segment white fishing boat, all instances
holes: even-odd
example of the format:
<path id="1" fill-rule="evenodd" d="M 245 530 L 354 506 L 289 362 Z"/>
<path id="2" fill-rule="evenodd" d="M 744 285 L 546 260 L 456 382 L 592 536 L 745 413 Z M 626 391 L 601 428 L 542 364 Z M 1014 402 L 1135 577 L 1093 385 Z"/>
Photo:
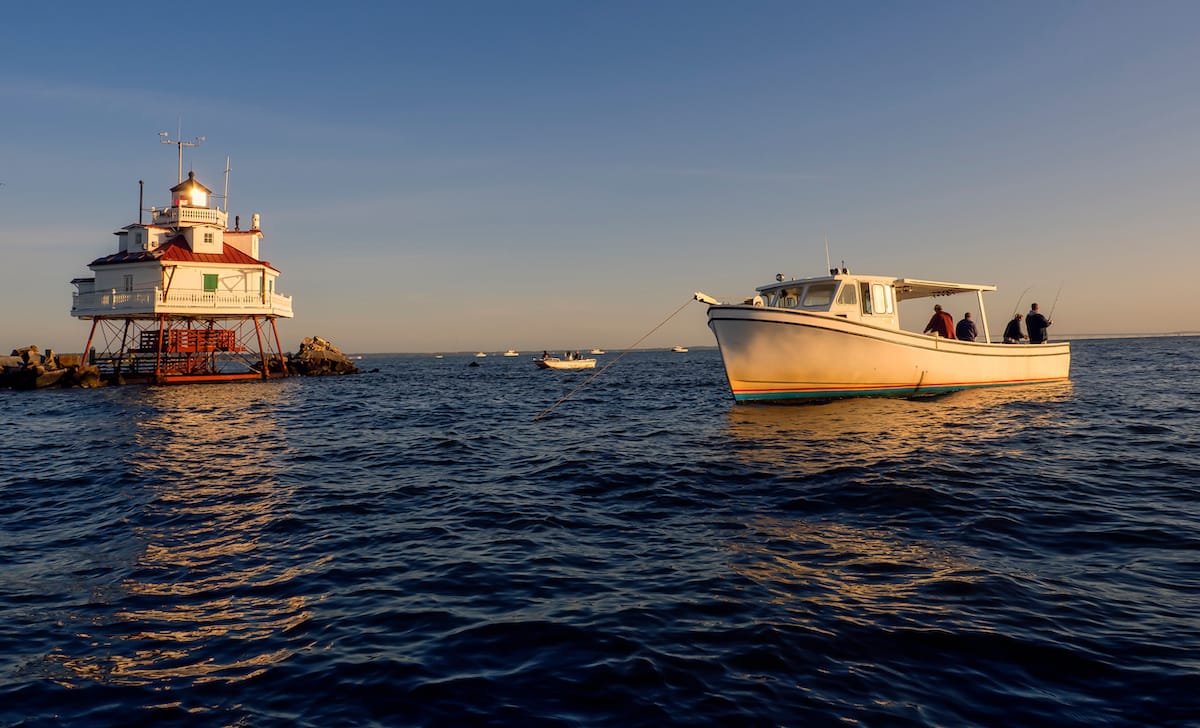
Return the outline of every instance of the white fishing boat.
<path id="1" fill-rule="evenodd" d="M 709 305 L 707 321 L 717 340 L 731 392 L 736 401 L 839 398 L 861 396 L 922 396 L 978 387 L 1005 386 L 1064 381 L 1069 377 L 1070 343 L 1051 343 L 1032 345 L 992 343 L 981 294 L 995 290 L 995 286 L 941 282 L 868 275 L 852 275 L 844 268 L 831 270 L 828 276 L 783 280 L 757 288 L 755 296 L 738 303 L 724 303 L 697 291 L 694 298 Z M 964 341 L 901 330 L 898 302 L 973 292 L 977 295 L 982 341 Z"/>
<path id="2" fill-rule="evenodd" d="M 569 356 L 563 358 L 546 355 L 532 359 L 536 367 L 543 369 L 558 369 L 565 370 L 588 369 L 594 368 L 596 364 L 596 359 L 592 358 L 576 358 Z"/>
<path id="3" fill-rule="evenodd" d="M 686 353 L 690 350 L 686 347 L 676 345 L 672 347 L 671 351 L 674 353 Z"/>
<path id="4" fill-rule="evenodd" d="M 477 358 L 486 358 L 488 355 L 484 352 L 479 352 L 474 355 Z"/>
<path id="5" fill-rule="evenodd" d="M 508 349 L 508 350 L 504 352 L 503 356 L 508 357 L 515 357 L 519 356 L 519 352 L 512 349 Z"/>
<path id="6" fill-rule="evenodd" d="M 602 355 L 606 353 L 605 351 L 599 348 L 593 348 L 589 353 L 592 355 Z"/>

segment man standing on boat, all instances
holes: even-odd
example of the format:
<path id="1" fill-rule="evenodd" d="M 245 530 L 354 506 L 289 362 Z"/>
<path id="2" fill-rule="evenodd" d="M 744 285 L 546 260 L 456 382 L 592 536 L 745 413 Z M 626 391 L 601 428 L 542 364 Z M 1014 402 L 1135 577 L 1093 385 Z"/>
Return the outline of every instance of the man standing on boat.
<path id="1" fill-rule="evenodd" d="M 955 338 L 953 317 L 950 314 L 943 311 L 940 304 L 934 305 L 934 313 L 929 322 L 925 328 L 923 333 L 933 333 L 944 338 L 953 339 Z"/>
<path id="2" fill-rule="evenodd" d="M 975 341 L 978 335 L 976 324 L 971 318 L 971 312 L 965 312 L 962 319 L 958 323 L 956 327 L 956 335 L 959 340 L 968 341 Z"/>
<path id="3" fill-rule="evenodd" d="M 1039 307 L 1036 302 L 1031 305 L 1031 310 L 1026 316 L 1026 324 L 1029 336 L 1029 340 L 1031 344 L 1039 344 L 1047 342 L 1048 339 L 1046 330 L 1052 322 L 1044 317 L 1039 311 Z"/>

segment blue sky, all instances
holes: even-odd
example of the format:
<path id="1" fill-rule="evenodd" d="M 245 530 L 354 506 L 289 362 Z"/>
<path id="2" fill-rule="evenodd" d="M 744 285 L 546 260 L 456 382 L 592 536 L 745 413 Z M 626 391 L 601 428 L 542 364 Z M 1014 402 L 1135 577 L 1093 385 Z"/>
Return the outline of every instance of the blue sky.
<path id="1" fill-rule="evenodd" d="M 1023 297 L 1052 306 L 1058 334 L 1200 331 L 1200 314 L 1189 301 L 1200 265 L 1200 3 L 1028 2 L 511 2 L 373 3 L 204 3 L 182 13 L 157 2 L 106 7 L 71 2 L 6 8 L 0 32 L 0 280 L 0 345 L 81 350 L 89 325 L 69 317 L 71 278 L 88 274 L 86 263 L 116 249 L 112 232 L 136 219 L 138 180 L 146 180 L 146 206 L 163 204 L 176 175 L 175 147 L 159 144 L 158 131 L 207 140 L 185 154 L 184 166 L 218 192 L 230 156 L 230 213 L 262 215 L 264 257 L 282 271 L 279 291 L 293 296 L 296 318 L 280 326 L 286 350 L 317 334 L 352 352 L 622 347 L 648 332 L 697 291 L 739 300 L 780 272 L 800 277 L 824 270 L 826 236 L 832 258 L 859 272 L 998 285 L 986 301 L 994 332 Z M 696 302 L 642 345 L 713 344 Z M 921 328 L 930 307 L 923 302 L 907 313 L 907 328 Z M 956 317 L 974 303 L 950 301 Z"/>

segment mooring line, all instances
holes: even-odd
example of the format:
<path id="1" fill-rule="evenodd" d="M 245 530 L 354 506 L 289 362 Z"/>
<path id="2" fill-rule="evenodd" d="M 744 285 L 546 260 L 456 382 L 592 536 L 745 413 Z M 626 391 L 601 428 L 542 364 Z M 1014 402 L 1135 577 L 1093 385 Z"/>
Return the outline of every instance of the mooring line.
<path id="1" fill-rule="evenodd" d="M 538 421 L 576 393 L 615 364 L 635 347 L 669 321 L 696 298 L 690 296 L 687 301 L 661 322 L 632 344 L 627 347 L 614 359 L 570 392 L 559 399 L 547 409 L 535 416 L 534 421 Z"/>

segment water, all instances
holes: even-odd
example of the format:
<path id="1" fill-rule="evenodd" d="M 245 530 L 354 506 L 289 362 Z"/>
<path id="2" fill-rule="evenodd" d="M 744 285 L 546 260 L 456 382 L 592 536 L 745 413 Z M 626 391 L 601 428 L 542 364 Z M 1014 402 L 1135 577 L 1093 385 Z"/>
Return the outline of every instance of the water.
<path id="1" fill-rule="evenodd" d="M 207 726 L 464 725 L 658 726 L 665 725 L 1200 725 L 1200 338 L 1076 341 L 1071 383 L 959 393 L 924 401 L 866 400 L 795 406 L 733 404 L 715 350 L 632 353 L 539 421 L 533 418 L 593 373 L 536 371 L 528 358 L 490 358 L 474 369 L 471 357 L 367 356 L 362 376 L 224 385 L 1 393 L 0 484 L 0 725 L 196 725 Z"/>

